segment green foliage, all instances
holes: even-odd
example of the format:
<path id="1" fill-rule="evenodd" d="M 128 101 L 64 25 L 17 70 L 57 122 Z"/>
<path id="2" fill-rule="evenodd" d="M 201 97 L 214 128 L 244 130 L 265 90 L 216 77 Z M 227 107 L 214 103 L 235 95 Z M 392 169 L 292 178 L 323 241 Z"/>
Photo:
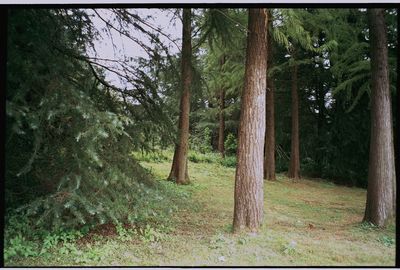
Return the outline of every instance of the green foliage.
<path id="1" fill-rule="evenodd" d="M 152 162 L 157 162 L 157 163 L 169 160 L 169 158 L 161 151 L 156 150 L 153 152 L 133 152 L 132 154 L 135 159 L 135 160 L 139 161 Z"/>
<path id="2" fill-rule="evenodd" d="M 88 264 L 102 260 L 105 256 L 98 248 L 92 247 L 92 245 L 87 243 L 85 252 L 78 251 L 77 255 L 75 259 L 75 263 L 79 263 L 80 264 L 85 263 L 83 264 Z"/>
<path id="3" fill-rule="evenodd" d="M 395 246 L 395 239 L 391 237 L 387 236 L 383 236 L 381 237 L 377 240 L 383 244 L 383 245 L 387 247 L 391 247 Z"/>
<path id="4" fill-rule="evenodd" d="M 220 159 L 220 154 L 211 152 L 205 153 L 200 153 L 196 151 L 190 151 L 188 155 L 188 159 L 192 162 L 197 163 L 215 163 L 219 161 Z"/>
<path id="5" fill-rule="evenodd" d="M 9 240 L 9 244 L 5 247 L 4 252 L 4 259 L 7 260 L 15 256 L 24 256 L 22 257 L 37 256 L 38 254 L 36 250 L 37 250 L 37 245 L 31 242 L 26 240 L 25 237 L 21 236 L 22 235 L 18 235 L 13 238 Z"/>
<path id="6" fill-rule="evenodd" d="M 63 255 L 71 253 L 75 253 L 78 251 L 75 242 L 82 237 L 88 232 L 88 227 L 83 227 L 78 230 L 68 229 L 70 230 L 58 230 L 52 232 L 36 226 L 32 222 L 26 215 L 15 214 L 6 217 L 6 222 L 7 221 L 5 229 L 5 260 L 9 260 L 15 257 L 21 257 L 19 256 L 27 257 L 48 256 L 56 250 L 58 250 L 59 254 Z"/>
<path id="7" fill-rule="evenodd" d="M 370 222 L 362 222 L 360 225 L 360 227 L 361 229 L 366 231 L 370 231 L 378 229 L 378 227 L 374 224 Z"/>
<path id="8" fill-rule="evenodd" d="M 291 255 L 295 253 L 296 252 L 296 248 L 297 244 L 296 241 L 290 241 L 290 242 L 285 244 L 282 248 L 282 252 L 285 254 Z"/>
<path id="9" fill-rule="evenodd" d="M 177 198 L 174 194 L 163 188 L 130 154 L 136 145 L 144 146 L 148 142 L 142 139 L 148 126 L 140 127 L 141 123 L 136 116 L 144 111 L 128 109 L 115 93 L 111 93 L 109 88 L 102 86 L 94 76 L 92 68 L 80 59 L 94 37 L 91 33 L 92 26 L 85 13 L 79 10 L 64 10 L 16 9 L 10 10 L 8 34 L 7 90 L 6 113 L 7 111 L 6 149 L 7 166 L 6 173 L 6 187 L 8 212 L 16 208 L 20 215 L 27 216 L 35 227 L 58 230 L 62 228 L 77 228 L 87 224 L 103 224 L 109 222 L 121 222 L 144 223 L 156 220 L 163 220 L 170 212 L 171 201 Z"/>
<path id="10" fill-rule="evenodd" d="M 190 148 L 203 154 L 208 153 L 212 151 L 211 140 L 211 130 L 207 127 L 205 127 L 204 130 L 198 132 L 190 137 Z"/>
<path id="11" fill-rule="evenodd" d="M 134 235 L 136 235 L 136 232 L 131 228 L 126 229 L 121 223 L 117 223 L 116 226 L 116 230 L 118 235 L 118 239 L 124 242 L 131 240 Z"/>
<path id="12" fill-rule="evenodd" d="M 237 140 L 235 136 L 231 133 L 229 133 L 226 138 L 225 143 L 224 141 L 225 152 L 228 154 L 232 155 L 236 154 L 237 148 Z"/>
<path id="13" fill-rule="evenodd" d="M 226 156 L 225 158 L 220 160 L 221 165 L 222 165 L 226 167 L 230 167 L 235 168 L 237 163 L 236 158 L 236 156 Z"/>
<path id="14" fill-rule="evenodd" d="M 160 241 L 164 238 L 164 234 L 158 230 L 155 229 L 148 224 L 143 228 L 139 228 L 139 233 L 141 237 L 141 239 L 145 242 L 155 242 Z"/>

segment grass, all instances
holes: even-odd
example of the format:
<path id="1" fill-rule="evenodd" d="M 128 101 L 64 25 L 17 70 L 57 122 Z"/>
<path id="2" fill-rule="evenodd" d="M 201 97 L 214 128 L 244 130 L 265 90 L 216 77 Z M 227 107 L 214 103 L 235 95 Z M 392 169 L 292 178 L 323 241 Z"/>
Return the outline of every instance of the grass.
<path id="1" fill-rule="evenodd" d="M 6 266 L 87 265 L 196 266 L 250 265 L 255 266 L 288 266 L 292 265 L 307 266 L 395 266 L 395 223 L 382 230 L 361 222 L 363 215 L 366 193 L 364 189 L 337 186 L 325 181 L 303 179 L 295 183 L 279 173 L 276 182 L 265 181 L 264 186 L 265 209 L 264 224 L 257 235 L 247 233 L 231 234 L 233 210 L 233 194 L 235 169 L 225 167 L 218 163 L 197 163 L 189 162 L 189 170 L 191 185 L 178 187 L 192 194 L 192 205 L 171 215 L 171 226 L 164 231 L 152 232 L 158 237 L 154 240 L 135 235 L 98 235 L 89 241 L 76 243 L 78 253 L 59 254 L 54 250 L 54 256 L 19 258 L 6 262 Z M 164 181 L 168 175 L 171 163 L 171 159 L 154 162 L 142 160 L 142 165 L 151 170 L 158 179 Z"/>

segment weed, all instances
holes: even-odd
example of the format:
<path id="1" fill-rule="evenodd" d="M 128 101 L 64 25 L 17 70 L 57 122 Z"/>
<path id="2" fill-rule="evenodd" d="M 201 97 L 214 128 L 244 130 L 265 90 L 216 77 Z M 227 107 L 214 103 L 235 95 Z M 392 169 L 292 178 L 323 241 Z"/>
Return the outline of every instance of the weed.
<path id="1" fill-rule="evenodd" d="M 118 239 L 124 242 L 130 241 L 131 240 L 133 236 L 137 235 L 136 231 L 133 231 L 135 230 L 128 228 L 130 229 L 125 229 L 121 223 L 117 223 L 116 226 L 116 230 L 118 235 Z"/>
<path id="2" fill-rule="evenodd" d="M 378 241 L 383 244 L 383 245 L 387 247 L 391 247 L 395 246 L 395 239 L 391 237 L 387 236 L 380 236 L 382 237 L 378 238 Z"/>
<path id="3" fill-rule="evenodd" d="M 77 252 L 77 255 L 75 259 L 75 263 L 82 264 L 80 263 L 88 264 L 99 261 L 104 257 L 101 251 L 97 248 L 92 247 L 91 245 L 87 245 L 87 247 L 85 250 L 85 252 Z"/>
<path id="4" fill-rule="evenodd" d="M 240 245 L 244 245 L 248 242 L 248 238 L 242 236 L 242 238 L 241 236 L 238 240 L 238 242 Z"/>
<path id="5" fill-rule="evenodd" d="M 365 222 L 367 221 L 363 222 L 360 224 L 360 228 L 363 230 L 369 231 L 376 230 L 378 227 L 372 223 L 370 222 Z"/>
<path id="6" fill-rule="evenodd" d="M 77 254 L 78 250 L 75 244 L 76 243 L 64 243 L 59 249 L 59 254 L 63 255 L 63 254 L 67 255 L 70 254 Z"/>
<path id="7" fill-rule="evenodd" d="M 25 239 L 26 238 L 20 235 L 18 235 L 9 240 L 9 245 L 5 247 L 4 254 L 4 259 L 6 260 L 15 256 L 20 256 L 24 257 L 37 256 L 38 254 L 36 250 L 37 250 L 37 244 L 34 243 Z"/>
<path id="8" fill-rule="evenodd" d="M 293 240 L 291 241 L 285 245 L 283 247 L 282 251 L 284 254 L 288 254 L 290 255 L 294 254 L 296 250 L 297 242 Z"/>
<path id="9" fill-rule="evenodd" d="M 148 224 L 147 224 L 145 228 L 139 228 L 139 232 L 142 240 L 147 243 L 148 242 L 155 242 L 163 240 L 165 238 L 163 233 L 155 229 Z"/>

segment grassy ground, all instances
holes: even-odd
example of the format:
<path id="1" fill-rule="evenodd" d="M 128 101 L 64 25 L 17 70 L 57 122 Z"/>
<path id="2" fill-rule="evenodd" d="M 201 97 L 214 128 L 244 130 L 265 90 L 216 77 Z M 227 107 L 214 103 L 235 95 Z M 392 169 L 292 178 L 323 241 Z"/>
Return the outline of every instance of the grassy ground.
<path id="1" fill-rule="evenodd" d="M 265 223 L 258 235 L 244 233 L 235 235 L 231 233 L 233 206 L 234 168 L 227 168 L 215 163 L 191 163 L 189 168 L 192 184 L 180 187 L 192 193 L 193 205 L 174 214 L 171 218 L 171 225 L 167 230 L 152 232 L 156 239 L 114 234 L 103 235 L 99 234 L 93 236 L 90 241 L 77 244 L 78 251 L 74 253 L 60 254 L 55 251 L 55 256 L 16 259 L 5 264 L 9 266 L 18 265 L 127 265 L 199 266 L 248 265 L 257 266 L 323 265 L 332 266 L 347 265 L 376 266 L 380 265 L 393 266 L 395 262 L 395 225 L 393 224 L 384 229 L 377 229 L 370 225 L 361 223 L 365 201 L 366 191 L 362 189 L 337 186 L 328 182 L 304 179 L 296 183 L 279 174 L 276 182 L 266 181 L 264 186 L 265 210 Z M 166 178 L 170 169 L 170 161 L 164 161 L 159 163 L 141 162 L 144 166 L 150 169 L 161 180 Z"/>

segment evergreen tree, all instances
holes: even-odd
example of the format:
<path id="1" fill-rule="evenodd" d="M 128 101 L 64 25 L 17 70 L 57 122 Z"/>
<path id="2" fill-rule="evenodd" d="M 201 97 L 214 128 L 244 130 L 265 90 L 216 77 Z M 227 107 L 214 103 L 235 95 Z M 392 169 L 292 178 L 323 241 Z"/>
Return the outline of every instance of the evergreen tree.
<path id="1" fill-rule="evenodd" d="M 392 123 L 391 98 L 389 88 L 388 65 L 387 33 L 384 15 L 385 9 L 368 9 L 368 17 L 370 33 L 371 67 L 372 74 L 371 113 L 371 135 L 368 176 L 368 186 L 367 199 L 364 220 L 371 222 L 378 226 L 384 226 L 390 218 L 392 218 L 395 212 L 396 200 L 396 192 L 394 154 Z"/>
<path id="2" fill-rule="evenodd" d="M 257 231 L 263 221 L 263 151 L 265 131 L 265 97 L 267 53 L 266 47 L 267 23 L 267 9 L 249 9 L 248 34 L 246 56 L 245 86 L 242 95 L 238 145 L 237 156 L 237 165 L 235 177 L 235 195 L 233 227 L 234 231 L 238 232 L 246 227 L 253 231 Z"/>
<path id="3" fill-rule="evenodd" d="M 178 131 L 178 140 L 175 146 L 175 149 L 172 166 L 170 174 L 168 178 L 174 180 L 178 184 L 189 184 L 188 165 L 188 161 L 187 159 L 189 143 L 189 123 L 190 101 L 190 92 L 192 80 L 192 69 L 191 60 L 192 56 L 191 35 L 191 9 L 183 9 L 183 26 L 181 72 L 182 88 L 182 92 L 180 104 L 180 111 Z"/>
<path id="4" fill-rule="evenodd" d="M 274 86 L 273 78 L 271 74 L 267 76 L 266 104 L 266 121 L 265 144 L 264 173 L 264 179 L 275 180 L 275 119 Z M 272 29 L 272 16 L 271 11 L 269 11 L 268 18 L 268 25 L 267 58 L 267 72 L 271 68 L 273 61 L 273 54 L 274 54 L 272 37 L 271 33 Z"/>
<path id="5" fill-rule="evenodd" d="M 102 70 L 93 66 L 85 53 L 95 35 L 89 16 L 83 10 L 35 9 L 11 9 L 9 13 L 7 50 L 8 54 L 7 68 L 6 123 L 6 204 L 8 213 L 16 209 L 31 217 L 32 226 L 55 227 L 74 227 L 89 223 L 122 222 L 143 222 L 149 219 L 151 212 L 168 213 L 170 209 L 170 199 L 166 197 L 161 198 L 160 193 L 167 192 L 132 157 L 131 152 L 136 144 L 145 144 L 138 135 L 144 131 L 134 117 L 147 111 L 124 100 L 119 94 L 124 93 L 134 96 L 141 88 L 127 91 L 113 87 L 105 81 Z M 147 207 L 150 202 L 154 203 L 154 209 Z"/>

